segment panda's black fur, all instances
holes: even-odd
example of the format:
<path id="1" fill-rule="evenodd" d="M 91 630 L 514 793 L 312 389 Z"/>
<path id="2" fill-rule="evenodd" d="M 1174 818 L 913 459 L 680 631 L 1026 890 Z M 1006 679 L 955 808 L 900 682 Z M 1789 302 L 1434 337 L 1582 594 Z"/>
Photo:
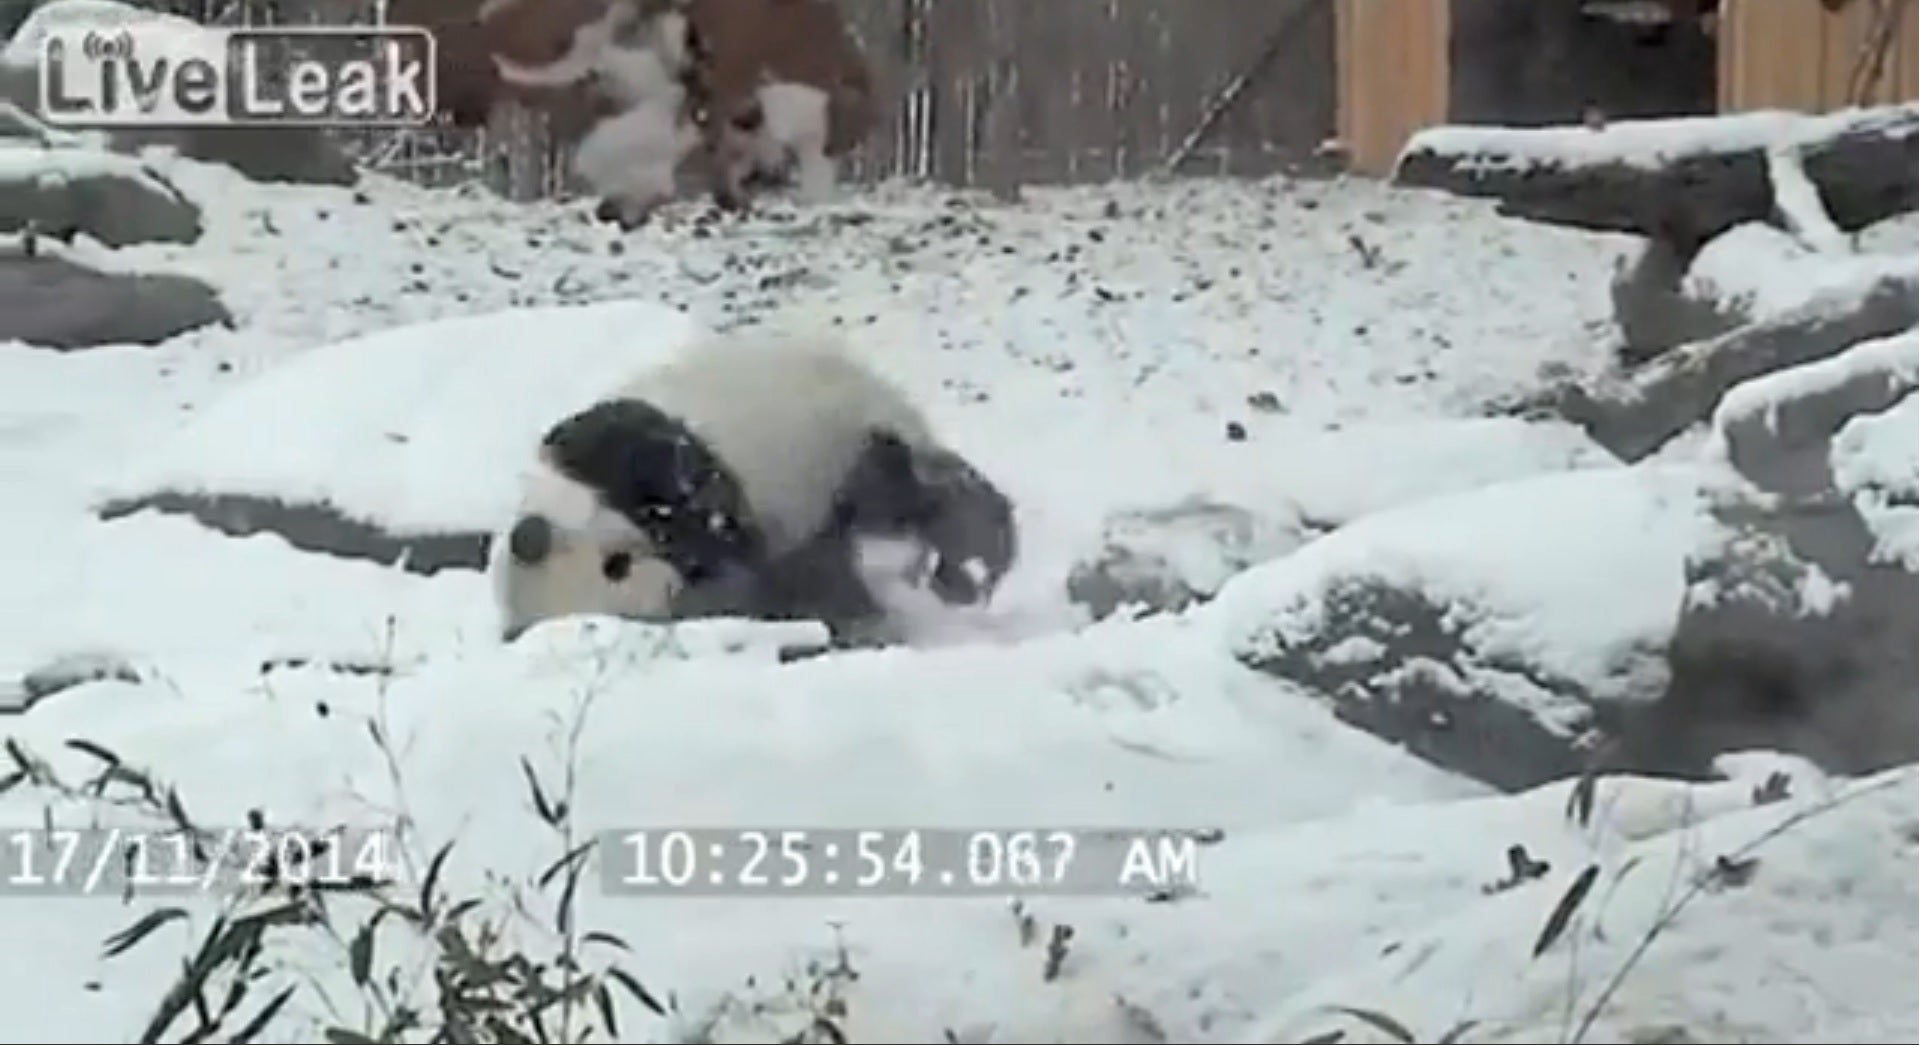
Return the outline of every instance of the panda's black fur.
<path id="1" fill-rule="evenodd" d="M 735 568 L 759 570 L 765 563 L 766 548 L 739 480 L 720 458 L 680 420 L 643 400 L 622 398 L 602 401 L 554 425 L 541 444 L 548 462 L 563 474 L 597 491 L 606 507 L 620 514 L 647 535 L 656 553 L 691 583 L 700 583 Z"/>

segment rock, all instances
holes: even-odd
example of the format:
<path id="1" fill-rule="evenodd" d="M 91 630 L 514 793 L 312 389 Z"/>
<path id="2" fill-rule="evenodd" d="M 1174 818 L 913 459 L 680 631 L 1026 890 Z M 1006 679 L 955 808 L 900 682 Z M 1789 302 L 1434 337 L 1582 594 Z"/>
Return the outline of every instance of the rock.
<path id="1" fill-rule="evenodd" d="M 549 426 L 683 346 L 697 327 L 686 313 L 649 302 L 622 301 L 579 305 L 526 307 L 385 328 L 308 350 L 222 395 L 114 475 L 101 478 L 94 507 L 107 520 L 144 510 L 185 515 L 216 531 L 241 536 L 271 531 L 301 550 L 392 564 L 426 575 L 447 568 L 484 569 L 492 535 L 511 522 L 519 502 L 523 472 Z"/>
<path id="2" fill-rule="evenodd" d="M 1715 508 L 1735 537 L 1687 564 L 1688 592 L 1669 652 L 1673 673 L 1666 695 L 1633 725 L 1619 765 L 1629 771 L 1651 764 L 1703 774 L 1713 753 L 1738 747 L 1779 747 L 1801 753 L 1834 774 L 1867 774 L 1920 758 L 1920 660 L 1913 637 L 1920 628 L 1916 533 L 1920 533 L 1920 452 L 1913 439 L 1920 403 L 1915 393 L 1920 347 L 1912 332 L 1859 345 L 1827 360 L 1773 373 L 1733 389 L 1715 412 L 1716 448 L 1764 493 Z"/>
<path id="3" fill-rule="evenodd" d="M 238 538 L 271 532 L 300 550 L 348 558 L 364 559 L 387 565 L 399 564 L 409 571 L 427 576 L 447 568 L 485 570 L 492 534 L 488 532 L 396 533 L 374 521 L 353 518 L 326 503 L 290 501 L 269 495 L 165 490 L 141 495 L 111 499 L 98 506 L 97 517 L 108 521 L 143 511 L 183 515 L 221 533 Z"/>
<path id="4" fill-rule="evenodd" d="M 1897 335 L 1864 342 L 1824 360 L 1781 370 L 1741 384 L 1724 396 L 1713 412 L 1712 425 L 1718 449 L 1738 471 L 1763 490 L 1806 497 L 1833 490 L 1835 480 L 1829 461 L 1834 436 L 1848 418 L 1879 413 L 1909 397 L 1920 381 L 1920 340 L 1912 330 Z"/>
<path id="5" fill-rule="evenodd" d="M 1872 539 L 1857 512 L 1839 498 L 1828 496 L 1767 507 L 1744 503 L 1719 510 L 1737 531 L 1724 546 L 1687 564 L 1688 593 L 1669 651 L 1672 679 L 1664 695 L 1629 724 L 1609 769 L 1711 778 L 1711 758 L 1724 751 L 1765 748 L 1800 753 L 1830 774 L 1866 774 L 1915 761 L 1920 755 L 1920 700 L 1916 700 L 1916 630 L 1920 630 L 1920 590 L 1905 564 L 1870 562 Z"/>
<path id="6" fill-rule="evenodd" d="M 337 142 L 319 128 L 288 126 L 212 126 L 206 127 L 117 129 L 109 136 L 112 149 L 133 154 L 150 147 L 167 148 L 188 159 L 225 165 L 256 182 L 348 186 L 358 182 L 359 171 Z"/>
<path id="7" fill-rule="evenodd" d="M 1739 309 L 1687 295 L 1682 286 L 1689 259 L 1676 247 L 1662 238 L 1646 239 L 1635 258 L 1617 268 L 1610 285 L 1614 317 L 1622 337 L 1621 358 L 1632 363 L 1643 362 L 1678 345 L 1718 336 L 1741 324 L 1747 318 Z"/>
<path id="8" fill-rule="evenodd" d="M 98 681 L 115 681 L 138 685 L 144 678 L 128 659 L 118 654 L 100 651 L 65 654 L 26 673 L 0 695 L 0 713 L 23 713 L 42 700 L 72 688 Z"/>
<path id="9" fill-rule="evenodd" d="M 1688 428 L 1707 419 L 1730 388 L 1770 372 L 1823 359 L 1861 342 L 1902 333 L 1920 321 L 1920 298 L 1914 273 L 1878 278 L 1865 285 L 1831 292 L 1786 313 L 1770 316 L 1715 338 L 1679 346 L 1628 374 L 1617 387 L 1566 390 L 1560 412 L 1623 461 L 1639 461 Z"/>
<path id="10" fill-rule="evenodd" d="M 1671 636 L 1687 557 L 1717 534 L 1705 494 L 1725 472 L 1705 464 L 1591 468 L 1508 481 L 1377 512 L 1327 533 L 1286 558 L 1254 568 L 1227 584 L 1204 612 L 1222 615 L 1234 658 L 1329 703 L 1338 717 L 1450 770 L 1504 790 L 1523 790 L 1580 772 L 1629 708 L 1656 699 L 1668 683 L 1664 648 Z"/>
<path id="11" fill-rule="evenodd" d="M 1828 467 L 1838 493 L 1847 498 L 1874 540 L 1868 561 L 1901 564 L 1910 572 L 1920 573 L 1920 447 L 1913 435 L 1920 427 L 1920 394 L 1910 394 L 1893 407 L 1877 413 L 1854 416 L 1839 427 L 1829 446 Z"/>
<path id="12" fill-rule="evenodd" d="M 1376 580 L 1358 579 L 1332 587 L 1324 595 L 1325 628 L 1306 642 L 1288 644 L 1271 655 L 1244 660 L 1254 670 L 1305 684 L 1330 700 L 1341 720 L 1403 746 L 1438 765 L 1512 792 L 1576 774 L 1589 759 L 1586 749 L 1597 721 L 1586 693 L 1575 682 L 1546 675 L 1530 665 L 1485 655 L 1457 623 L 1450 606 Z"/>
<path id="13" fill-rule="evenodd" d="M 62 258 L 0 251 L 0 342 L 15 341 L 64 351 L 104 345 L 158 344 L 184 332 L 215 323 L 231 326 L 232 318 L 213 287 L 190 277 L 172 274 L 138 274 L 102 272 Z"/>
<path id="14" fill-rule="evenodd" d="M 1101 619 L 1128 605 L 1142 606 L 1152 613 L 1175 613 L 1212 596 L 1229 577 L 1255 564 L 1286 555 L 1310 538 L 1301 523 L 1271 521 L 1240 507 L 1194 498 L 1165 508 L 1122 513 L 1109 520 L 1105 528 L 1103 549 L 1097 558 L 1074 567 L 1067 581 L 1068 597 Z"/>
<path id="15" fill-rule="evenodd" d="M 1489 785 L 1516 791 L 1587 770 L 1711 780 L 1720 755 L 1756 748 L 1797 755 L 1833 775 L 1865 775 L 1920 759 L 1920 585 L 1919 345 L 1910 331 L 1753 378 L 1731 388 L 1713 411 L 1712 436 L 1700 461 L 1588 469 L 1486 487 L 1360 518 L 1285 559 L 1252 571 L 1222 589 L 1214 608 L 1233 617 L 1237 659 L 1327 699 L 1342 719 Z"/>
<path id="16" fill-rule="evenodd" d="M 0 138 L 0 232 L 17 232 L 30 227 L 43 234 L 60 238 L 83 232 L 110 248 L 150 242 L 192 243 L 200 237 L 203 228 L 200 209 L 158 173 L 125 156 L 81 145 L 41 144 L 17 138 Z"/>

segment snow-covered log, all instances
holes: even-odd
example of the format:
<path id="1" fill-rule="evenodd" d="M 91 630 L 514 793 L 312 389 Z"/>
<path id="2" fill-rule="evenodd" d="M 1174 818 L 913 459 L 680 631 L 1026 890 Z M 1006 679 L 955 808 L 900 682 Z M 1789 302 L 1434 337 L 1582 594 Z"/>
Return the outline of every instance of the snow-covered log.
<path id="1" fill-rule="evenodd" d="M 1399 157 L 1392 179 L 1396 184 L 1442 190 L 1469 197 L 1498 199 L 1501 214 L 1590 230 L 1639 234 L 1668 240 L 1686 254 L 1736 224 L 1773 220 L 1778 212 L 1769 156 L 1777 149 L 1796 156 L 1836 227 L 1848 233 L 1920 207 L 1920 175 L 1917 171 L 1916 141 L 1920 136 L 1920 106 L 1906 104 L 1812 116 L 1780 111 L 1622 121 L 1600 127 L 1564 126 L 1537 128 L 1442 126 L 1415 134 Z"/>
<path id="2" fill-rule="evenodd" d="M 1570 389 L 1559 406 L 1567 419 L 1581 425 L 1599 443 L 1624 461 L 1638 461 L 1695 424 L 1708 420 L 1723 397 L 1733 386 L 1767 373 L 1828 358 L 1864 341 L 1900 334 L 1920 322 L 1920 289 L 1913 274 L 1887 275 L 1857 289 L 1833 290 L 1798 308 L 1736 329 L 1719 337 L 1683 345 L 1631 372 L 1616 387 Z"/>
<path id="3" fill-rule="evenodd" d="M 1909 397 L 1920 385 L 1920 336 L 1913 329 L 1892 337 L 1873 339 L 1817 362 L 1770 372 L 1734 387 L 1722 397 L 1711 419 L 1712 448 L 1761 489 L 1800 497 L 1822 494 L 1835 488 L 1830 446 L 1838 431 L 1853 418 L 1884 412 Z"/>

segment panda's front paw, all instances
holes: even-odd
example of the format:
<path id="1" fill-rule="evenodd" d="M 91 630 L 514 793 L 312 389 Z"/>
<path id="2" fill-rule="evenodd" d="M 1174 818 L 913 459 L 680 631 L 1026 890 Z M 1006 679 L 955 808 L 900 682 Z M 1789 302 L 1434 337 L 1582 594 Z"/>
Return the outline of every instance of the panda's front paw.
<path id="1" fill-rule="evenodd" d="M 647 224 L 655 208 L 654 204 L 606 197 L 595 207 L 594 216 L 597 221 L 614 224 L 623 232 L 630 232 Z"/>
<path id="2" fill-rule="evenodd" d="M 992 576 L 988 566 L 978 558 L 960 559 L 943 555 L 929 577 L 928 587 L 945 602 L 951 605 L 975 605 L 991 599 L 998 578 Z"/>

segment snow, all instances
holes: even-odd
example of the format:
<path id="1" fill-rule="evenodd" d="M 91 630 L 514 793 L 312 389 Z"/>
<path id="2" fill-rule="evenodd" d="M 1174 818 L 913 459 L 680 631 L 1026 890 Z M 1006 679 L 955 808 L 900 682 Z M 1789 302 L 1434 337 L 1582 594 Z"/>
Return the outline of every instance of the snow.
<path id="1" fill-rule="evenodd" d="M 79 179 L 105 177 L 120 177 L 140 182 L 143 187 L 158 195 L 171 197 L 177 194 L 156 177 L 152 168 L 137 158 L 110 152 L 83 144 L 51 144 L 22 139 L 0 139 L 0 182 L 20 182 L 45 179 Z"/>
<path id="2" fill-rule="evenodd" d="M 1710 420 L 1710 435 L 1702 450 L 1709 459 L 1723 460 L 1728 450 L 1728 429 L 1738 423 L 1760 417 L 1769 431 L 1776 430 L 1778 413 L 1784 404 L 1837 389 L 1853 381 L 1879 376 L 1890 390 L 1913 387 L 1920 378 L 1920 341 L 1912 330 L 1893 336 L 1864 341 L 1825 359 L 1770 372 L 1735 385 L 1721 397 Z"/>
<path id="3" fill-rule="evenodd" d="M 1769 178 L 1774 190 L 1776 207 L 1789 231 L 1812 249 L 1830 253 L 1843 252 L 1847 246 L 1847 238 L 1827 212 L 1817 187 L 1807 172 L 1798 152 L 1791 148 L 1777 146 L 1768 149 L 1766 159 Z"/>
<path id="4" fill-rule="evenodd" d="M 1875 559 L 1900 562 L 1910 570 L 1920 570 L 1920 456 L 1915 433 L 1920 430 L 1920 399 L 1911 393 L 1889 410 L 1849 419 L 1835 435 L 1829 456 L 1836 487 L 1852 500 L 1876 538 Z"/>
<path id="5" fill-rule="evenodd" d="M 1451 125 L 1428 128 L 1412 134 L 1401 155 L 1419 153 L 1473 159 L 1476 169 L 1572 168 L 1616 163 L 1649 169 L 1662 167 L 1683 156 L 1749 150 L 1798 149 L 1842 133 L 1912 134 L 1915 105 L 1841 109 L 1815 115 L 1786 110 L 1757 110 L 1728 114 L 1641 119 L 1593 128 L 1582 125 L 1524 128 Z"/>
<path id="6" fill-rule="evenodd" d="M 509 310 L 402 326 L 339 342 L 267 370 L 188 419 L 175 434 L 104 485 L 102 500 L 168 491 L 243 494 L 301 504 L 324 504 L 395 534 L 491 533 L 510 522 L 523 472 L 548 427 L 684 345 L 694 328 L 683 312 L 644 302 L 625 301 Z"/>
<path id="7" fill-rule="evenodd" d="M 1466 1041 L 1555 1040 L 1570 996 L 1577 1016 L 1659 915 L 1672 866 L 1734 850 L 1840 782 L 1760 752 L 1731 762 L 1726 783 L 1600 782 L 1589 828 L 1566 819 L 1570 783 L 1499 796 L 1342 724 L 1318 703 L 1234 660 L 1251 635 L 1304 621 L 1311 590 L 1340 575 L 1388 575 L 1484 608 L 1475 637 L 1575 677 L 1615 677 L 1613 659 L 1670 628 L 1711 462 L 1622 468 L 1564 425 L 1490 416 L 1559 377 L 1603 370 L 1612 239 L 1492 219 L 1488 207 L 1354 181 L 1117 185 L 1028 192 L 1018 207 L 901 185 L 704 229 L 670 209 L 629 237 L 583 219 L 584 204 L 523 204 L 372 179 L 360 189 L 264 187 L 186 160 L 158 167 L 207 211 L 200 242 L 66 251 L 98 267 L 178 270 L 216 284 L 241 321 L 156 345 L 59 354 L 0 344 L 0 483 L 9 491 L 0 680 L 50 666 L 103 676 L 40 700 L 0 730 L 76 789 L 103 764 L 67 741 L 84 738 L 125 760 L 104 802 L 0 773 L 0 823 L 151 824 L 124 776 L 150 770 L 202 824 L 406 824 L 409 897 L 435 849 L 456 842 L 439 880 L 455 895 L 498 899 L 568 847 L 533 811 L 526 770 L 566 802 L 576 834 L 665 826 L 1209 828 L 1194 896 L 969 897 L 635 897 L 581 884 L 578 924 L 625 937 L 631 973 L 676 1008 L 668 1021 L 624 1005 L 621 1040 L 777 1041 L 794 1030 L 815 983 L 844 991 L 846 1037 L 861 1041 L 1292 1041 L 1327 1028 L 1324 1002 L 1374 1008 L 1433 1036 L 1464 1015 L 1488 1021 Z M 226 538 L 179 516 L 92 517 L 102 492 L 166 480 L 330 498 L 399 526 L 433 528 L 491 518 L 537 423 L 693 327 L 753 323 L 796 305 L 838 322 L 1019 505 L 1027 556 L 980 630 L 961 641 L 780 662 L 786 631 L 720 623 L 671 631 L 600 619 L 553 621 L 502 647 L 483 576 L 455 569 L 430 576 L 295 550 L 277 537 Z M 1763 844 L 1751 882 L 1696 898 L 1626 979 L 1586 1041 L 1623 1041 L 1648 1026 L 1683 1024 L 1695 1040 L 1915 1040 L 1914 782 L 1910 771 Z M 125 1040 L 136 1036 L 222 903 L 209 894 L 59 902 L 14 891 L 0 957 L 8 1040 Z M 1350 524 L 1230 580 L 1215 602 L 1181 614 L 1080 625 L 1059 585 L 1112 513 L 1194 497 L 1245 506 L 1262 518 Z M 276 938 L 265 984 L 301 983 L 270 1040 L 321 1041 L 319 1020 L 370 1025 L 340 944 L 301 931 Z M 1585 859 L 1602 863 L 1601 884 L 1566 940 L 1535 962 L 1525 957 L 1548 911 Z M 419 942 L 389 919 L 372 965 L 422 989 Z M 102 942 L 162 903 L 188 912 L 122 955 L 104 956 Z M 1552 865 L 1542 880 L 1490 895 L 1514 844 Z M 551 890 L 510 925 L 516 942 L 540 949 Z M 1750 796 L 1776 769 L 1793 775 L 1789 800 L 1755 809 Z M 1043 976 L 1051 926 L 1075 929 L 1057 978 Z M 807 968 L 845 945 L 855 982 Z M 329 898 L 345 934 L 367 914 L 353 896 Z M 1840 443 L 1892 441 L 1866 427 Z M 688 1030 L 732 1000 L 708 1034 Z"/>
<path id="8" fill-rule="evenodd" d="M 1528 664 L 1550 676 L 1574 681 L 1602 699 L 1659 691 L 1649 654 L 1665 648 L 1682 601 L 1685 558 L 1717 536 L 1702 503 L 1722 477 L 1717 472 L 1687 467 L 1631 469 L 1576 469 L 1498 483 L 1373 513 L 1306 545 L 1290 556 L 1252 568 L 1230 581 L 1200 616 L 1216 620 L 1237 651 L 1257 658 L 1302 641 L 1325 628 L 1329 595 L 1358 581 L 1419 594 L 1461 632 L 1462 640 L 1484 661 Z"/>
<path id="9" fill-rule="evenodd" d="M 1843 786 L 1804 772 L 1792 774 L 1798 798 L 1757 806 L 1750 796 L 1766 774 L 1743 776 L 1743 780 L 1694 790 L 1621 781 L 1621 800 L 1638 801 L 1651 820 L 1578 832 L 1559 820 L 1570 788 L 1559 784 L 1505 802 L 1510 822 L 1494 837 L 1517 842 L 1551 867 L 1542 878 L 1490 897 L 1472 899 L 1354 966 L 1343 966 L 1290 999 L 1243 1042 L 1294 1042 L 1339 1027 L 1351 1043 L 1392 1041 L 1332 1006 L 1362 1007 L 1387 1014 L 1428 1042 L 1468 1019 L 1476 1021 L 1464 1040 L 1473 1042 L 1786 1041 L 1895 1040 L 1915 1027 L 1910 988 L 1893 985 L 1920 972 L 1909 954 L 1879 978 L 1882 933 L 1914 930 L 1915 879 L 1902 865 L 1914 856 L 1911 768 Z M 1438 840 L 1465 837 L 1487 848 L 1485 821 L 1461 815 L 1479 803 L 1441 812 L 1466 822 L 1408 825 L 1404 873 L 1438 877 L 1452 869 L 1456 889 L 1486 861 L 1449 860 Z M 1537 957 L 1532 954 L 1554 907 L 1588 866 L 1598 869 L 1591 892 L 1557 942 Z M 1829 875 L 1846 880 L 1851 914 L 1826 906 Z M 1739 867 L 1750 856 L 1757 859 L 1751 881 L 1715 873 L 1720 859 Z M 1750 959 L 1763 952 L 1780 958 L 1762 960 L 1771 989 L 1755 990 Z M 1899 928 L 1865 913 L 1882 904 Z M 1655 941 L 1637 962 L 1631 952 L 1651 935 Z M 1621 969 L 1629 969 L 1610 998 L 1606 988 Z M 1818 951 L 1818 964 L 1785 957 Z M 1595 1026 L 1570 1038 L 1591 1017 Z"/>
<path id="10" fill-rule="evenodd" d="M 1898 277 L 1912 278 L 1916 268 L 1911 234 L 1900 243 L 1871 244 L 1858 252 L 1821 252 L 1764 223 L 1748 223 L 1732 227 L 1702 247 L 1682 282 L 1682 291 L 1688 297 L 1724 303 L 1755 320 L 1782 315 L 1836 294 L 1856 292 L 1880 279 Z"/>

